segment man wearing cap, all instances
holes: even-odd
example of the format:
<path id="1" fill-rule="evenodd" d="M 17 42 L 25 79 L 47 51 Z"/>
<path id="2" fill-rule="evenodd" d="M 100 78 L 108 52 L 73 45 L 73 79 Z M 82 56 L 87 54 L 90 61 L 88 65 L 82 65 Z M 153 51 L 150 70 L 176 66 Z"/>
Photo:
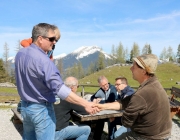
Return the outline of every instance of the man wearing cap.
<path id="1" fill-rule="evenodd" d="M 136 92 L 132 95 L 130 100 L 128 101 L 128 105 L 124 102 L 119 103 L 117 102 L 112 103 L 110 109 L 124 109 L 124 112 L 121 121 L 123 125 L 124 126 L 131 129 L 131 131 L 129 132 L 124 133 L 115 139 L 116 140 L 120 140 L 125 139 L 132 140 L 136 139 L 141 140 L 159 139 L 164 140 L 169 138 L 170 136 L 171 131 L 172 123 L 170 116 L 169 103 L 166 92 L 154 74 L 157 67 L 158 61 L 158 57 L 152 54 L 148 54 L 146 55 L 139 56 L 135 58 L 134 57 L 133 66 L 129 69 L 131 69 L 133 77 L 133 79 L 138 81 L 140 85 Z M 126 109 L 124 106 L 127 105 Z"/>

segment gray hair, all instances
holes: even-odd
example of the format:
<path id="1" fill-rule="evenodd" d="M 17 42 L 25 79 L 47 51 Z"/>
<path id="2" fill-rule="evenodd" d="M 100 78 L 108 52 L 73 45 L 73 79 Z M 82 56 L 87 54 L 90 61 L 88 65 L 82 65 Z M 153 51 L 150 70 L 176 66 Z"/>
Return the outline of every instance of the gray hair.
<path id="1" fill-rule="evenodd" d="M 74 77 L 67 77 L 64 82 L 65 85 L 69 87 L 76 86 L 78 86 L 78 80 Z"/>
<path id="2" fill-rule="evenodd" d="M 99 76 L 97 81 L 99 82 L 97 83 L 101 83 L 102 80 L 107 80 L 108 81 L 106 77 L 104 76 Z"/>
<path id="3" fill-rule="evenodd" d="M 54 31 L 57 27 L 57 26 L 46 23 L 40 23 L 38 24 L 33 27 L 32 34 L 32 38 L 33 42 L 36 41 L 39 36 L 48 36 L 48 32 L 51 30 Z"/>

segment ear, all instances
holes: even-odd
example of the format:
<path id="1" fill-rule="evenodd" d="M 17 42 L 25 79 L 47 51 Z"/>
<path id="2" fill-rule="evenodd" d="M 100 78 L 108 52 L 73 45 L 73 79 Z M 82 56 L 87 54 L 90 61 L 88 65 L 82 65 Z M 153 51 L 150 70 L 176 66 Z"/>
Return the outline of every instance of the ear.
<path id="1" fill-rule="evenodd" d="M 145 76 L 147 72 L 146 71 L 146 70 L 142 69 L 142 72 Z"/>
<path id="2" fill-rule="evenodd" d="M 37 42 L 41 44 L 42 44 L 43 38 L 44 37 L 40 36 L 37 38 Z"/>

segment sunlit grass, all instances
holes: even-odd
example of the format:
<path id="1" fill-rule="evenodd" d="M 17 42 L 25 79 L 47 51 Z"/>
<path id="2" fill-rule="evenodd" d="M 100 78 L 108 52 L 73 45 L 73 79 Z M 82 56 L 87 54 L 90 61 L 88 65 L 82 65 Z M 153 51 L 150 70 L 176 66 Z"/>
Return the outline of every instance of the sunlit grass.
<path id="1" fill-rule="evenodd" d="M 89 83 L 93 85 L 98 85 L 97 78 L 102 75 L 106 76 L 111 84 L 114 84 L 115 82 L 115 78 L 119 76 L 123 76 L 127 78 L 128 80 L 129 85 L 132 87 L 138 87 L 139 85 L 139 83 L 132 78 L 132 74 L 130 70 L 130 66 L 131 68 L 130 64 L 129 66 L 116 66 L 105 69 L 102 70 L 85 77 L 79 80 L 79 84 L 87 84 L 87 82 L 91 82 Z M 177 85 L 176 82 L 179 81 L 180 83 L 180 67 L 172 63 L 166 63 L 164 64 L 160 64 L 158 65 L 156 73 L 156 77 L 157 77 L 164 88 L 170 88 L 173 86 L 180 88 L 180 85 Z M 85 87 L 85 92 L 90 92 L 94 93 L 98 88 L 93 88 Z"/>
<path id="2" fill-rule="evenodd" d="M 18 94 L 18 92 L 16 88 L 12 88 L 4 87 L 0 87 L 0 93 L 7 93 Z"/>

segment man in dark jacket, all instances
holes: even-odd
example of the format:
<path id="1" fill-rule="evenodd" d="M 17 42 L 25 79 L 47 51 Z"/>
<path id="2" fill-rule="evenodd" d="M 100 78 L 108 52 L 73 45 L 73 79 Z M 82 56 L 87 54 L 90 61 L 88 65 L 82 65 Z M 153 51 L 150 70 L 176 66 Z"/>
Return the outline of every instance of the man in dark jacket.
<path id="1" fill-rule="evenodd" d="M 118 98 L 117 90 L 116 90 L 115 86 L 110 84 L 105 76 L 100 76 L 98 79 L 98 83 L 100 87 L 100 88 L 93 96 L 92 94 L 91 100 L 92 102 L 97 103 L 107 103 L 116 101 Z M 102 131 L 103 133 L 104 123 L 104 122 L 109 120 L 106 119 L 101 119 L 96 122 L 96 125 L 94 131 L 94 137 L 93 135 L 94 140 L 99 140 L 101 139 Z"/>
<path id="2" fill-rule="evenodd" d="M 55 115 L 56 117 L 56 125 L 55 140 L 71 139 L 86 140 L 88 139 L 89 135 L 91 130 L 89 126 L 85 125 L 69 125 L 70 123 L 71 116 L 71 112 L 74 110 L 81 114 L 88 114 L 83 107 L 80 106 L 75 104 L 70 103 L 64 100 L 60 100 L 60 103 L 58 104 L 54 104 Z M 78 80 L 74 77 L 69 77 L 67 78 L 66 78 L 65 82 L 64 82 L 66 86 L 67 86 L 75 93 L 76 93 L 78 86 Z"/>
<path id="3" fill-rule="evenodd" d="M 122 103 L 125 100 L 129 100 L 131 95 L 135 94 L 134 93 L 134 91 L 129 85 L 128 87 L 128 82 L 126 78 L 124 77 L 118 77 L 116 78 L 115 79 L 115 86 L 118 94 L 118 98 Z M 110 118 L 109 127 L 108 126 L 109 136 L 109 140 L 111 140 L 115 138 L 125 132 L 130 131 L 130 128 L 125 128 L 127 127 L 122 126 L 121 119 L 121 117 L 116 117 L 118 118 Z M 117 131 L 116 125 L 121 125 L 121 126 Z"/>

